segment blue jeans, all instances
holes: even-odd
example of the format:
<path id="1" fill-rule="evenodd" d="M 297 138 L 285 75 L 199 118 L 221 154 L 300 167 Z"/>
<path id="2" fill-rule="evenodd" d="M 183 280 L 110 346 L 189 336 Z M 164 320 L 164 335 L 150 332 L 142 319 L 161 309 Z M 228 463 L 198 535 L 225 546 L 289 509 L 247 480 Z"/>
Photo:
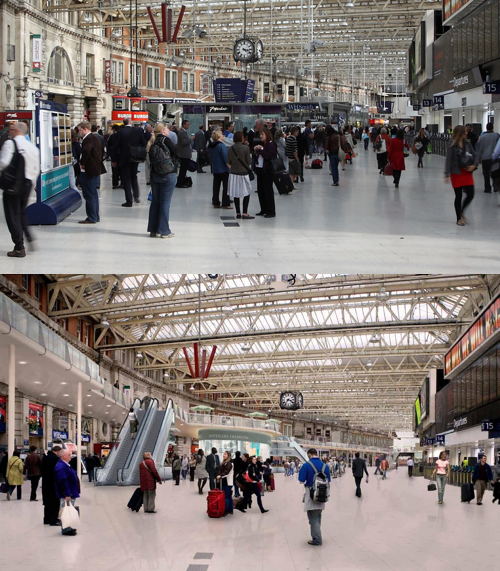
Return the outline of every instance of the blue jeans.
<path id="1" fill-rule="evenodd" d="M 225 513 L 231 513 L 233 512 L 232 491 L 232 486 L 228 485 L 225 485 L 222 487 L 225 494 Z"/>
<path id="2" fill-rule="evenodd" d="M 331 167 L 331 171 L 334 185 L 339 183 L 339 173 L 338 169 L 339 159 L 338 154 L 334 154 L 330 153 L 329 156 L 330 163 Z"/>
<path id="3" fill-rule="evenodd" d="M 170 206 L 176 182 L 176 173 L 171 173 L 162 177 L 152 173 L 151 178 L 152 199 L 149 212 L 148 232 L 164 235 L 169 235 L 171 232 L 169 225 L 169 214 Z"/>
<path id="4" fill-rule="evenodd" d="M 99 213 L 99 201 L 97 189 L 99 185 L 100 176 L 90 176 L 85 173 L 81 173 L 79 180 L 82 187 L 82 192 L 85 203 L 87 219 L 93 222 L 100 222 Z"/>
<path id="5" fill-rule="evenodd" d="M 436 476 L 436 480 L 438 495 L 438 501 L 443 501 L 447 477 L 446 475 L 437 474 Z"/>

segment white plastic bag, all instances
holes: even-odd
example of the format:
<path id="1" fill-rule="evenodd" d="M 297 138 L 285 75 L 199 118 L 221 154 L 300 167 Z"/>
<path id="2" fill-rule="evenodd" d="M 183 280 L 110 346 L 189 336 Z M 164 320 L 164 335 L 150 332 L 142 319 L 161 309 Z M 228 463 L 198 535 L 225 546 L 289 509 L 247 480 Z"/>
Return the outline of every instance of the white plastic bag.
<path id="1" fill-rule="evenodd" d="M 65 505 L 62 509 L 60 517 L 63 531 L 68 528 L 77 530 L 79 523 L 79 516 L 78 512 L 73 505 Z"/>

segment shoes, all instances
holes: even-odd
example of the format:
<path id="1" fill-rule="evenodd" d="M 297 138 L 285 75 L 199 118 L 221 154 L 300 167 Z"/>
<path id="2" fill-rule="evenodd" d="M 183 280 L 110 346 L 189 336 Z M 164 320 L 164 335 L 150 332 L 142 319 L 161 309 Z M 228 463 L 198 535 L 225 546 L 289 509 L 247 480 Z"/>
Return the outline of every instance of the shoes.
<path id="1" fill-rule="evenodd" d="M 135 199 L 137 198 L 134 198 L 134 202 L 137 204 L 139 204 L 141 202 L 139 198 Z"/>
<path id="2" fill-rule="evenodd" d="M 251 220 L 256 218 L 253 216 L 248 215 L 245 215 L 241 216 L 242 219 Z"/>
<path id="3" fill-rule="evenodd" d="M 30 499 L 30 501 L 35 501 L 35 502 L 39 500 L 37 499 Z"/>
<path id="4" fill-rule="evenodd" d="M 82 220 L 77 223 L 81 224 L 95 224 L 97 223 L 88 219 L 84 219 L 86 220 Z"/>
<path id="5" fill-rule="evenodd" d="M 309 545 L 318 546 L 322 545 L 322 544 L 316 541 L 312 540 L 311 540 L 307 542 Z"/>
<path id="6" fill-rule="evenodd" d="M 264 214 L 264 216 L 263 214 L 264 218 L 274 218 L 275 216 L 276 215 L 268 214 Z"/>
<path id="7" fill-rule="evenodd" d="M 256 213 L 256 216 L 263 216 L 266 214 L 263 212 L 258 212 L 260 213 Z"/>
<path id="8" fill-rule="evenodd" d="M 237 219 L 241 219 L 242 218 L 241 214 L 237 214 L 236 217 Z"/>
<path id="9" fill-rule="evenodd" d="M 232 209 L 232 206 L 228 205 L 229 206 L 222 206 L 223 209 Z"/>
<path id="10" fill-rule="evenodd" d="M 154 238 L 158 237 L 157 236 L 157 234 L 153 232 L 150 232 L 149 237 Z"/>
<path id="11" fill-rule="evenodd" d="M 262 512 L 260 513 L 265 513 L 269 512 L 269 510 L 265 509 L 264 509 L 260 511 Z"/>
<path id="12" fill-rule="evenodd" d="M 222 208 L 220 204 L 218 205 L 213 205 L 213 208 L 219 209 L 217 208 Z"/>
<path id="13" fill-rule="evenodd" d="M 482 502 L 477 502 L 477 505 L 482 505 Z"/>
<path id="14" fill-rule="evenodd" d="M 302 182 L 304 182 L 304 179 L 301 175 L 300 180 Z"/>
<path id="15" fill-rule="evenodd" d="M 53 526 L 60 526 L 60 523 L 51 523 L 48 525 Z"/>
<path id="16" fill-rule="evenodd" d="M 176 188 L 190 188 L 191 186 L 192 185 L 186 184 L 176 184 Z"/>
<path id="17" fill-rule="evenodd" d="M 151 183 L 149 182 L 146 183 L 147 186 L 151 186 Z"/>
<path id="18" fill-rule="evenodd" d="M 133 205 L 134 204 L 130 203 L 125 202 L 124 204 L 123 202 L 121 206 L 124 207 L 132 207 Z"/>
<path id="19" fill-rule="evenodd" d="M 487 193 L 491 193 L 491 190 L 486 190 L 483 192 Z"/>
<path id="20" fill-rule="evenodd" d="M 160 238 L 164 239 L 165 238 L 172 238 L 176 235 L 174 233 L 170 233 L 168 234 L 162 234 L 161 233 Z"/>
<path id="21" fill-rule="evenodd" d="M 339 185 L 339 183 L 333 183 L 332 186 L 338 187 Z"/>
<path id="22" fill-rule="evenodd" d="M 11 251 L 7 252 L 7 256 L 10 257 L 16 257 L 21 258 L 26 256 L 26 252 L 24 248 L 23 249 L 17 250 L 15 249 Z"/>
<path id="23" fill-rule="evenodd" d="M 455 223 L 460 226 L 465 226 L 465 220 L 462 218 L 461 218 Z"/>

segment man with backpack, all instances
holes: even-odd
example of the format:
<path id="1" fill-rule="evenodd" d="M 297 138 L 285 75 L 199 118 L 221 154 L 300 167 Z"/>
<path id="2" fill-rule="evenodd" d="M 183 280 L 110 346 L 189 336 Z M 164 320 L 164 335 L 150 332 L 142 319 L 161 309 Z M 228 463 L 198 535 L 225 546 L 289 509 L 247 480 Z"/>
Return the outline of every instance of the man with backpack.
<path id="1" fill-rule="evenodd" d="M 322 544 L 321 528 L 321 516 L 329 497 L 331 477 L 329 467 L 318 457 L 318 453 L 316 449 L 311 448 L 307 452 L 310 461 L 304 463 L 300 469 L 298 478 L 300 482 L 304 484 L 305 490 L 303 501 L 305 510 L 307 514 L 310 526 L 312 539 L 308 543 L 309 545 L 318 546 Z"/>

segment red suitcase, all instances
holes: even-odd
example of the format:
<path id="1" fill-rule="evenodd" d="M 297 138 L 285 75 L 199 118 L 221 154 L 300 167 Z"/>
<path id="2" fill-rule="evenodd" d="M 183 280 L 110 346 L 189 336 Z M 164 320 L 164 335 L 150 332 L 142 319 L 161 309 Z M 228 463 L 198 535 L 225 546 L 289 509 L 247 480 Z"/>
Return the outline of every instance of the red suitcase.
<path id="1" fill-rule="evenodd" d="M 270 479 L 270 487 L 271 491 L 274 491 L 275 489 L 275 479 L 273 474 L 271 474 Z"/>
<path id="2" fill-rule="evenodd" d="M 219 489 L 215 489 L 208 492 L 207 501 L 207 513 L 209 517 L 214 518 L 219 518 L 225 515 L 225 492 Z"/>

